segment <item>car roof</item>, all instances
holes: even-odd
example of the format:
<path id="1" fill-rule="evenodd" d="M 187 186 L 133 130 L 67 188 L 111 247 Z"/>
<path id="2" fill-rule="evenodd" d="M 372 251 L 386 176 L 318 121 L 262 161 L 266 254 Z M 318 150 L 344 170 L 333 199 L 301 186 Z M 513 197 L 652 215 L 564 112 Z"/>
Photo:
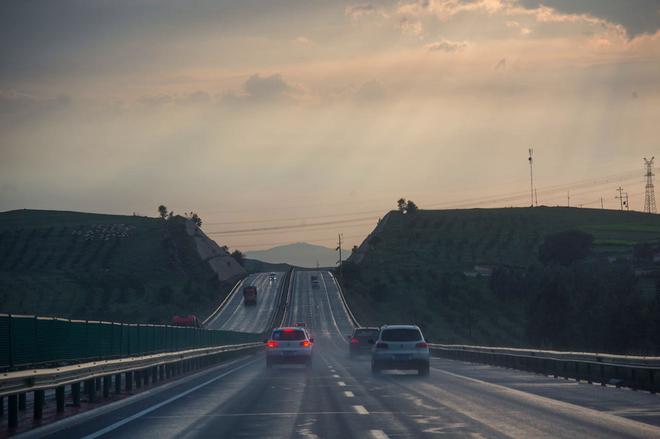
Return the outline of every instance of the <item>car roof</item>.
<path id="1" fill-rule="evenodd" d="M 286 326 L 288 327 L 282 327 L 274 328 L 273 331 L 284 330 L 294 330 L 306 332 L 304 327 Z"/>
<path id="2" fill-rule="evenodd" d="M 358 327 L 353 329 L 355 330 L 353 331 L 364 330 L 371 330 L 378 331 L 381 329 L 377 327 Z"/>
<path id="3" fill-rule="evenodd" d="M 388 329 L 416 329 L 421 331 L 419 327 L 416 325 L 405 325 L 400 324 L 396 325 L 384 325 L 380 328 L 381 330 Z"/>

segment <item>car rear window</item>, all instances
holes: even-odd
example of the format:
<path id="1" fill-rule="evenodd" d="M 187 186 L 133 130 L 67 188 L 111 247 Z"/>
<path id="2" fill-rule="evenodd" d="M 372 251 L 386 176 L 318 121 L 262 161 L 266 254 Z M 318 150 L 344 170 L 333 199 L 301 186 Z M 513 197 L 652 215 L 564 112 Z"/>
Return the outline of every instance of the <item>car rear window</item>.
<path id="1" fill-rule="evenodd" d="M 418 341 L 422 339 L 420 331 L 416 329 L 410 329 L 405 328 L 400 329 L 384 329 L 381 337 L 383 341 L 398 342 Z"/>
<path id="2" fill-rule="evenodd" d="M 379 330 L 356 330 L 354 336 L 359 339 L 366 339 L 364 340 L 372 339 L 376 339 L 378 335 Z"/>
<path id="3" fill-rule="evenodd" d="M 305 336 L 304 332 L 299 330 L 278 330 L 273 332 L 272 337 L 273 340 L 291 341 L 300 340 L 304 340 Z"/>

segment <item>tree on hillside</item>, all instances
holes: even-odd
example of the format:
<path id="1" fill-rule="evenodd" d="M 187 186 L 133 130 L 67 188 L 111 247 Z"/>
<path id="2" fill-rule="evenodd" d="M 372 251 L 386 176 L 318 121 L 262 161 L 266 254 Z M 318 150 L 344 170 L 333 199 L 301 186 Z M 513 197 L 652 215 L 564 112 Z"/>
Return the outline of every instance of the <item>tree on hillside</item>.
<path id="1" fill-rule="evenodd" d="M 158 212 L 159 214 L 162 219 L 166 219 L 168 214 L 168 210 L 166 206 L 165 205 L 162 205 L 158 206 Z"/>
<path id="2" fill-rule="evenodd" d="M 593 236 L 585 232 L 578 230 L 569 230 L 552 234 L 546 236 L 543 243 L 539 249 L 539 258 L 542 263 L 546 265 L 557 264 L 565 266 L 569 266 L 574 263 L 585 258 L 590 254 L 593 241 Z"/>
<path id="3" fill-rule="evenodd" d="M 406 201 L 404 198 L 400 198 L 397 202 L 397 207 L 400 213 L 405 213 L 407 205 Z"/>
<path id="4" fill-rule="evenodd" d="M 406 213 L 408 214 L 412 214 L 417 213 L 418 209 L 419 210 L 417 205 L 412 200 L 408 200 L 407 204 L 406 205 Z"/>
<path id="5" fill-rule="evenodd" d="M 202 220 L 197 213 L 191 212 L 191 218 L 190 216 L 191 221 L 199 227 L 203 226 L 202 225 Z"/>
<path id="6" fill-rule="evenodd" d="M 235 259 L 234 260 L 242 266 L 243 266 L 245 258 L 245 255 L 239 250 L 235 250 L 231 253 L 231 257 Z"/>

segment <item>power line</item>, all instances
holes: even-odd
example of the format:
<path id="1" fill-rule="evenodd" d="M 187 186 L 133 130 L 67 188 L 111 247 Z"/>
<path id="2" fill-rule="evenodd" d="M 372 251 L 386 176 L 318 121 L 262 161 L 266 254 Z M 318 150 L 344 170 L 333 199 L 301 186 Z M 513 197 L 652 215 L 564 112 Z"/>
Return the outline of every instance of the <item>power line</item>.
<path id="1" fill-rule="evenodd" d="M 228 230 L 224 231 L 206 232 L 208 234 L 226 235 L 231 234 L 246 233 L 268 231 L 277 231 L 293 229 L 300 229 L 318 226 L 345 224 L 354 223 L 360 221 L 372 221 L 376 219 L 373 217 L 364 217 L 364 218 L 344 220 L 341 220 L 322 222 L 307 224 L 289 225 L 266 227 L 261 228 L 241 229 Z"/>

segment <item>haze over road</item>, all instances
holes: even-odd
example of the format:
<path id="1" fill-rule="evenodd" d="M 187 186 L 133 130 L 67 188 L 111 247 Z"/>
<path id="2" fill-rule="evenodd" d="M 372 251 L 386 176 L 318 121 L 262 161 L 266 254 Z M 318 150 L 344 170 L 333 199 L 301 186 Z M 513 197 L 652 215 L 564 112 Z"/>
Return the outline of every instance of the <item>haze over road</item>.
<path id="1" fill-rule="evenodd" d="M 276 273 L 276 280 L 270 280 L 268 272 L 249 275 L 235 291 L 221 311 L 207 325 L 207 329 L 218 329 L 243 332 L 258 333 L 265 331 L 270 323 L 277 304 L 277 295 L 284 273 Z M 252 285 L 257 287 L 257 302 L 255 306 L 246 306 L 243 302 L 243 287 Z"/>
<path id="2" fill-rule="evenodd" d="M 433 359 L 430 378 L 403 373 L 388 373 L 372 377 L 367 359 L 354 361 L 348 358 L 345 337 L 352 328 L 331 275 L 323 271 L 319 288 L 312 289 L 310 272 L 295 272 L 291 282 L 291 296 L 285 319 L 288 324 L 305 321 L 315 340 L 314 366 L 311 370 L 295 365 L 266 369 L 263 353 L 243 357 L 101 409 L 98 415 L 80 421 L 69 419 L 64 429 L 31 432 L 54 438 L 86 437 L 197 438 L 269 438 L 403 438 L 436 437 L 439 433 L 455 437 L 511 437 L 522 438 L 565 437 L 660 437 L 660 398 L 647 393 L 578 383 L 515 371 L 442 359 Z M 234 298 L 227 305 L 227 313 L 255 312 L 246 316 L 252 329 L 268 323 L 272 315 L 258 309 L 248 310 Z M 262 274 L 250 279 L 261 283 Z"/>

